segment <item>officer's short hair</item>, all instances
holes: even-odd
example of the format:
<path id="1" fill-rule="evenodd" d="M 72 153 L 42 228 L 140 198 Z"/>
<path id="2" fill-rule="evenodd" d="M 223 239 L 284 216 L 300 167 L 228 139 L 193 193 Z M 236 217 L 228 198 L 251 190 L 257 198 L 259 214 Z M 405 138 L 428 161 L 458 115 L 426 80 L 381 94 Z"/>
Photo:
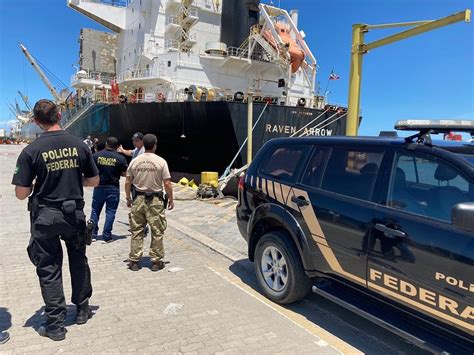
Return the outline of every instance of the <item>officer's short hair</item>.
<path id="1" fill-rule="evenodd" d="M 143 138 L 143 143 L 145 150 L 152 150 L 155 145 L 157 144 L 157 139 L 156 135 L 152 134 L 146 134 Z"/>
<path id="2" fill-rule="evenodd" d="M 106 146 L 109 148 L 113 149 L 117 149 L 119 145 L 119 142 L 117 138 L 115 137 L 108 137 L 106 141 Z"/>
<path id="3" fill-rule="evenodd" d="M 46 99 L 40 99 L 35 105 L 33 111 L 35 119 L 41 124 L 52 125 L 58 122 L 60 119 L 58 108 L 56 104 L 50 100 Z"/>

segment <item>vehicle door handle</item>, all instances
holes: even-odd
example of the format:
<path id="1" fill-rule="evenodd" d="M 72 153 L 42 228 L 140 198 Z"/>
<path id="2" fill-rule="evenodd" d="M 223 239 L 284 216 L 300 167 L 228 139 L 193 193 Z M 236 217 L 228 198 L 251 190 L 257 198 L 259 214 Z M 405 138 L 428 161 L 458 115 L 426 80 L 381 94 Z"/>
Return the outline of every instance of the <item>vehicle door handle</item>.
<path id="1" fill-rule="evenodd" d="M 378 223 L 375 226 L 376 229 L 383 232 L 388 236 L 405 238 L 406 237 L 406 233 L 402 231 L 392 228 L 388 227 L 385 225 Z"/>
<path id="2" fill-rule="evenodd" d="M 292 196 L 291 201 L 298 205 L 300 207 L 309 205 L 309 201 L 305 199 L 305 198 L 301 196 L 297 197 L 296 196 Z"/>

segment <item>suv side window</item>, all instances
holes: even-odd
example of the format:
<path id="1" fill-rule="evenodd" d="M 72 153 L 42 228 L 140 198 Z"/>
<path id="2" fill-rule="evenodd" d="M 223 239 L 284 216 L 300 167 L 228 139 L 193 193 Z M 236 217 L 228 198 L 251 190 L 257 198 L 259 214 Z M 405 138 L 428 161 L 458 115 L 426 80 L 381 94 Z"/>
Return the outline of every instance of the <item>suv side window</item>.
<path id="1" fill-rule="evenodd" d="M 449 222 L 451 221 L 451 209 L 455 204 L 463 202 L 473 202 L 474 185 L 470 183 L 455 169 L 444 162 L 437 159 L 423 156 L 419 156 L 407 153 L 397 153 L 395 158 L 389 190 L 388 202 L 387 204 L 391 207 L 407 211 L 413 213 L 438 219 Z M 411 174 L 411 168 L 416 172 L 415 176 L 408 178 Z"/>
<path id="2" fill-rule="evenodd" d="M 380 166 L 383 156 L 383 152 L 342 149 L 335 148 L 332 152 L 326 168 L 322 183 L 322 189 L 348 196 L 365 200 L 371 200 L 373 191 Z"/>
<path id="3" fill-rule="evenodd" d="M 326 148 L 322 148 L 316 147 L 306 169 L 305 173 L 303 175 L 302 184 L 319 189 L 324 172 L 324 168 L 326 163 L 329 150 Z"/>
<path id="4" fill-rule="evenodd" d="M 302 158 L 306 155 L 304 153 L 310 148 L 307 146 L 295 145 L 293 146 L 280 146 L 268 152 L 260 169 L 261 173 L 269 175 L 279 180 L 288 182 L 294 180 L 294 175 Z"/>

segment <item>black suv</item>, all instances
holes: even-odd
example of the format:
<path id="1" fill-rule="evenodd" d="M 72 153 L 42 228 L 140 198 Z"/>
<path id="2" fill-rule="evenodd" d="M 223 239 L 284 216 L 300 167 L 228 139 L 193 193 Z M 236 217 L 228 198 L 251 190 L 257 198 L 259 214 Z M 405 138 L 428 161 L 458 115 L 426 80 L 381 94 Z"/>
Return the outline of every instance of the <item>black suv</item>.
<path id="1" fill-rule="evenodd" d="M 400 121 L 397 128 L 410 130 L 419 129 L 420 133 L 407 138 L 385 137 L 326 137 L 273 139 L 263 146 L 239 182 L 238 227 L 248 244 L 249 259 L 254 262 L 258 282 L 267 297 L 278 303 L 289 303 L 302 299 L 319 279 L 339 285 L 358 295 L 355 299 L 367 301 L 369 295 L 373 300 L 409 313 L 451 333 L 460 334 L 471 343 L 474 332 L 474 144 L 465 142 L 431 141 L 430 133 L 446 132 L 451 129 L 442 123 Z M 455 122 L 457 130 L 474 131 L 474 121 Z"/>

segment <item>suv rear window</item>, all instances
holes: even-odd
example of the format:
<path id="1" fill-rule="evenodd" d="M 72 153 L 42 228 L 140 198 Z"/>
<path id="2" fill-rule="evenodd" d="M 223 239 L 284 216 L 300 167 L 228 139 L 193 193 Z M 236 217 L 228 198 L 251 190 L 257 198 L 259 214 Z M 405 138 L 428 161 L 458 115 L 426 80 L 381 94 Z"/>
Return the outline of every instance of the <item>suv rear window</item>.
<path id="1" fill-rule="evenodd" d="M 294 175 L 300 161 L 305 156 L 305 152 L 310 148 L 307 146 L 279 146 L 268 152 L 260 169 L 261 173 L 269 175 L 281 181 L 290 181 L 294 180 Z"/>
<path id="2" fill-rule="evenodd" d="M 451 209 L 456 204 L 464 202 L 473 202 L 474 185 L 468 181 L 456 170 L 444 162 L 430 157 L 401 153 L 397 153 L 394 169 L 392 175 L 391 183 L 388 201 L 388 206 L 409 212 L 450 222 L 451 218 Z"/>
<path id="3" fill-rule="evenodd" d="M 365 151 L 358 151 L 342 149 L 333 149 L 326 168 L 322 183 L 322 189 L 344 195 L 365 200 L 371 200 L 377 176 L 383 156 L 383 152 Z"/>

